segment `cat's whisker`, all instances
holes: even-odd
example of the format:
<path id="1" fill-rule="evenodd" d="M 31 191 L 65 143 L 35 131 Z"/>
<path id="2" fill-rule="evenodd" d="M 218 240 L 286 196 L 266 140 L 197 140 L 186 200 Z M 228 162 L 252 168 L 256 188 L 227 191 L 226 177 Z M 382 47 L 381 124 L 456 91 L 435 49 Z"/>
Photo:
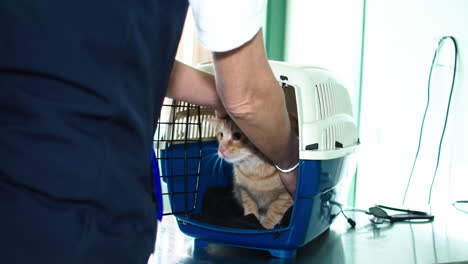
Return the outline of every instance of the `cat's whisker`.
<path id="1" fill-rule="evenodd" d="M 221 174 L 223 173 L 224 163 L 224 159 L 218 156 L 217 159 L 217 168 L 219 173 Z"/>
<path id="2" fill-rule="evenodd" d="M 217 158 L 218 164 L 218 171 L 221 172 L 223 171 L 223 162 L 224 162 L 222 158 L 218 156 Z"/>
<path id="3" fill-rule="evenodd" d="M 207 162 L 211 162 L 212 159 L 216 158 L 217 154 L 215 153 L 213 153 L 208 155 L 204 155 L 202 156 L 202 160 L 204 159 L 209 161 Z"/>
<path id="4" fill-rule="evenodd" d="M 217 151 L 216 152 L 213 152 L 209 154 L 205 155 L 201 158 L 204 159 L 206 156 L 206 158 L 210 159 L 207 161 L 211 162 L 213 158 L 219 158 Z M 217 150 L 217 148 L 215 149 Z"/>
<path id="5" fill-rule="evenodd" d="M 215 161 L 214 163 L 213 170 L 216 174 L 216 172 L 219 173 L 221 168 L 221 158 L 218 156 L 217 156 Z"/>

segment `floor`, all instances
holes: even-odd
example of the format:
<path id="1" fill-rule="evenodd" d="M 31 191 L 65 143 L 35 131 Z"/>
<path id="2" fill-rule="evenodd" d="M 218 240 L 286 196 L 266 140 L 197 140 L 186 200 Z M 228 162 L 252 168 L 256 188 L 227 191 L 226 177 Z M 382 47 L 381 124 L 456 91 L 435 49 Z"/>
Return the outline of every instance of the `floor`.
<path id="1" fill-rule="evenodd" d="M 442 263 L 468 263 L 468 208 L 461 205 L 459 209 L 449 206 L 438 210 L 432 223 L 404 223 L 375 225 L 370 223 L 367 215 L 360 213 L 347 213 L 357 221 L 357 227 L 352 230 L 341 215 L 332 225 L 330 230 L 298 250 L 295 259 L 279 259 L 270 256 L 268 252 L 211 244 L 204 248 L 193 251 L 193 238 L 187 236 L 180 232 L 174 217 L 168 215 L 159 226 L 157 241 L 154 254 L 150 257 L 149 264 L 196 263 L 248 264 L 253 263 L 319 263 L 324 264 L 331 263 L 335 264 L 340 263 Z"/>

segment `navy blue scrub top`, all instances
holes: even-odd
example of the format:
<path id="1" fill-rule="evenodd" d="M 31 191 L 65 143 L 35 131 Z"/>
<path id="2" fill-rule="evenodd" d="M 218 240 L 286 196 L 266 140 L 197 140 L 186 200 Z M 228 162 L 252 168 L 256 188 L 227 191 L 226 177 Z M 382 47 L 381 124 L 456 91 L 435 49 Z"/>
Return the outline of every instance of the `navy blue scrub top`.
<path id="1" fill-rule="evenodd" d="M 187 0 L 77 0 L 73 1 L 53 0 L 1 0 L 0 5 L 0 263 L 145 263 L 154 246 L 155 233 L 156 205 L 152 190 L 151 151 L 154 130 L 168 82 L 188 6 Z"/>

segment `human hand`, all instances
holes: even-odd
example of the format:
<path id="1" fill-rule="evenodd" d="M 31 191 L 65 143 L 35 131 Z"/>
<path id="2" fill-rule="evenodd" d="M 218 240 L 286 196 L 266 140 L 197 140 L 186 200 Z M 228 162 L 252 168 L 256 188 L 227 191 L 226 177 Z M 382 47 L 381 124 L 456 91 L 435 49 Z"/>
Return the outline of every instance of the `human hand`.
<path id="1" fill-rule="evenodd" d="M 227 117 L 228 115 L 225 109 L 223 108 L 225 107 L 221 107 L 215 110 L 216 118 L 221 119 L 223 119 Z"/>
<path id="2" fill-rule="evenodd" d="M 293 171 L 286 173 L 279 171 L 278 172 L 281 180 L 292 197 L 294 197 L 296 189 L 297 179 L 297 173 L 298 169 L 293 170 Z"/>

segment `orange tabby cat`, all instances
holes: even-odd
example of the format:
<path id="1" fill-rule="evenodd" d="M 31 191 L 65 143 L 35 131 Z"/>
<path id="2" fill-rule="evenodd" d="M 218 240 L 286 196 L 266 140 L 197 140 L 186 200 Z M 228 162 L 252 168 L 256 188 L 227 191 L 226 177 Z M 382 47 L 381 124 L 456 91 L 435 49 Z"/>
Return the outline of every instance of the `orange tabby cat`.
<path id="1" fill-rule="evenodd" d="M 293 203 L 293 199 L 284 186 L 277 171 L 270 161 L 248 140 L 232 120 L 228 119 L 218 119 L 216 123 L 217 139 L 219 144 L 218 151 L 218 155 L 228 162 L 233 164 L 234 172 L 234 193 L 235 197 L 244 208 L 244 215 L 254 214 L 265 229 L 272 229 L 275 225 L 279 224 L 285 213 Z"/>

